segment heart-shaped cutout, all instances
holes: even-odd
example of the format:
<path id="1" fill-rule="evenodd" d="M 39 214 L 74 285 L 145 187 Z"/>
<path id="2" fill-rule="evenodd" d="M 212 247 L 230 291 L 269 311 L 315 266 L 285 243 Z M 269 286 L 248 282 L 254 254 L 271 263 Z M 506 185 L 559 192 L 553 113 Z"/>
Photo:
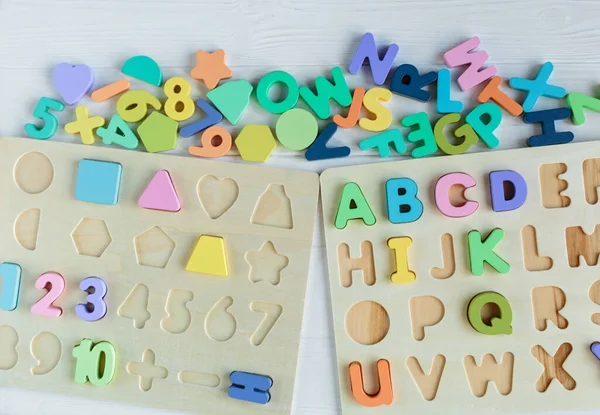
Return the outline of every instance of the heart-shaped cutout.
<path id="1" fill-rule="evenodd" d="M 598 342 L 593 342 L 590 347 L 591 351 L 594 355 L 596 357 L 599 359 L 600 359 L 600 343 Z"/>
<path id="2" fill-rule="evenodd" d="M 53 74 L 53 81 L 55 86 L 65 103 L 69 105 L 73 105 L 79 102 L 93 86 L 94 78 L 94 74 L 89 66 L 82 64 L 74 65 L 62 62 L 54 67 Z"/>
<path id="3" fill-rule="evenodd" d="M 236 181 L 230 178 L 226 178 L 220 179 L 213 175 L 206 175 L 199 180 L 198 184 L 197 191 L 200 202 L 205 211 L 211 219 L 217 219 L 230 209 L 237 200 L 239 193 L 239 187 Z"/>

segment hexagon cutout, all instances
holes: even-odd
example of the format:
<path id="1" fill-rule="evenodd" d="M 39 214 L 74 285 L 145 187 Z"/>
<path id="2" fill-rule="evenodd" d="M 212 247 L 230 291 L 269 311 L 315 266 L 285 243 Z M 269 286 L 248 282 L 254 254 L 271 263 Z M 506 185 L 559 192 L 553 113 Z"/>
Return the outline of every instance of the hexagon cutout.
<path id="1" fill-rule="evenodd" d="M 96 257 L 100 257 L 108 247 L 112 241 L 110 233 L 104 220 L 88 218 L 83 218 L 74 229 L 71 234 L 72 239 L 76 250 L 79 255 L 83 255 Z"/>
<path id="2" fill-rule="evenodd" d="M 246 161 L 257 162 L 266 162 L 277 145 L 271 129 L 267 125 L 247 124 L 242 128 L 235 141 L 236 147 L 238 148 L 241 158 Z"/>
<path id="3" fill-rule="evenodd" d="M 134 245 L 137 261 L 139 265 L 165 269 L 175 249 L 176 244 L 160 226 L 154 226 L 134 237 Z"/>

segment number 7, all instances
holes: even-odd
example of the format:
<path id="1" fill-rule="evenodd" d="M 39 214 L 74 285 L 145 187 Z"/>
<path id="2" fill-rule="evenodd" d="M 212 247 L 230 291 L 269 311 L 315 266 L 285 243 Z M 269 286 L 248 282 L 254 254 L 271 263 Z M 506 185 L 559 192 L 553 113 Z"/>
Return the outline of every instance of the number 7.
<path id="1" fill-rule="evenodd" d="M 281 305 L 277 304 L 253 301 L 250 305 L 250 309 L 255 312 L 260 312 L 265 314 L 265 316 L 253 334 L 250 340 L 252 345 L 258 346 L 262 343 L 274 326 L 280 317 L 283 311 L 283 307 Z"/>
<path id="2" fill-rule="evenodd" d="M 7 311 L 12 311 L 17 307 L 21 281 L 22 268 L 18 265 L 13 263 L 2 263 L 0 266 L 0 276 L 2 279 L 2 291 L 0 295 L 0 308 Z"/>

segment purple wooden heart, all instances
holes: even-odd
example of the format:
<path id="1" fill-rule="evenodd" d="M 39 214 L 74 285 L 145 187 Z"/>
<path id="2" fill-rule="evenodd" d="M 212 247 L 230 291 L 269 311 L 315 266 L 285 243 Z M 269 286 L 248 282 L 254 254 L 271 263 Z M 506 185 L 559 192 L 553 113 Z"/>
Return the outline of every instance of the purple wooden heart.
<path id="1" fill-rule="evenodd" d="M 591 344 L 590 348 L 592 353 L 599 359 L 600 359 L 600 344 L 599 342 L 595 342 Z"/>
<path id="2" fill-rule="evenodd" d="M 66 104 L 73 105 L 80 101 L 92 87 L 94 79 L 94 74 L 89 66 L 82 64 L 74 65 L 62 62 L 54 67 L 53 74 L 53 81 L 56 88 Z"/>

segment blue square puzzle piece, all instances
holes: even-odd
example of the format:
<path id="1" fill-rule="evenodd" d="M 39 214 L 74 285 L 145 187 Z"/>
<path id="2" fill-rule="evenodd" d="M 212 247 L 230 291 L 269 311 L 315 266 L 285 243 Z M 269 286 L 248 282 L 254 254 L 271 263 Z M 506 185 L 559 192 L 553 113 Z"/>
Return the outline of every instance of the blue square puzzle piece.
<path id="1" fill-rule="evenodd" d="M 76 182 L 75 195 L 75 199 L 87 202 L 100 204 L 111 205 L 117 204 L 118 200 L 122 169 L 122 167 L 119 163 L 102 161 L 87 159 L 83 159 L 79 162 Z"/>

